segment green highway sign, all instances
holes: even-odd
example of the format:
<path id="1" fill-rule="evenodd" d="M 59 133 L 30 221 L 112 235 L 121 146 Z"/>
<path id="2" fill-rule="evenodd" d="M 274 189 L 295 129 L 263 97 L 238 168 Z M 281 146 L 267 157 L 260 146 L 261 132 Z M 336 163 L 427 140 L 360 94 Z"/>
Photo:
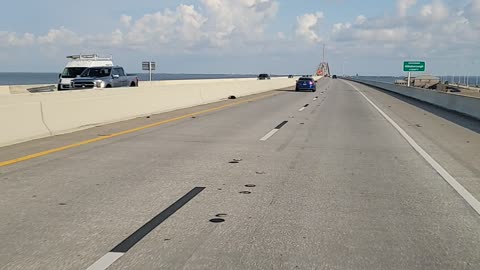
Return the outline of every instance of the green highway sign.
<path id="1" fill-rule="evenodd" d="M 403 70 L 406 72 L 424 72 L 425 70 L 425 62 L 421 61 L 405 61 L 403 66 Z"/>

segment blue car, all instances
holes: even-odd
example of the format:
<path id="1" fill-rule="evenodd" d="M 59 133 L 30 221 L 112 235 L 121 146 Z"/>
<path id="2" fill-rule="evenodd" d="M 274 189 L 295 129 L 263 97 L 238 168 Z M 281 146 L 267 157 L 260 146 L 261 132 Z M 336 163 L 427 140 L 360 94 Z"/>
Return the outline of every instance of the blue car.
<path id="1" fill-rule="evenodd" d="M 302 77 L 297 80 L 296 85 L 295 91 L 301 91 L 305 90 L 307 91 L 316 92 L 316 83 L 314 79 L 310 77 Z"/>

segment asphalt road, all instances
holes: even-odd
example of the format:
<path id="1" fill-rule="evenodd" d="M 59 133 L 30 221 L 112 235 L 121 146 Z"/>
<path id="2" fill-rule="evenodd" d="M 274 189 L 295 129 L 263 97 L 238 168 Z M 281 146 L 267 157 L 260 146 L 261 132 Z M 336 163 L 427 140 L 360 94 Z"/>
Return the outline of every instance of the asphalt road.
<path id="1" fill-rule="evenodd" d="M 0 269 L 112 269 L 480 269 L 480 215 L 407 141 L 367 100 L 360 91 L 383 111 L 467 190 L 477 201 L 480 197 L 480 122 L 357 84 L 351 85 L 341 80 L 321 79 L 316 93 L 280 91 L 254 96 L 255 100 L 162 125 L 40 157 L 0 168 Z M 0 148 L 0 161 L 14 158 L 111 132 L 247 99 L 243 98 L 121 123 L 4 148 Z"/>

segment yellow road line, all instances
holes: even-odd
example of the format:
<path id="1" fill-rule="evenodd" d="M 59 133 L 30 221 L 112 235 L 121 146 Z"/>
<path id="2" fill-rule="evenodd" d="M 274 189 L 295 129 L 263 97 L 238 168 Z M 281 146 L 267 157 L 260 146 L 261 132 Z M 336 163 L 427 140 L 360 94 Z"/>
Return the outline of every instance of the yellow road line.
<path id="1" fill-rule="evenodd" d="M 10 160 L 0 162 L 0 167 L 2 167 L 29 160 L 40 157 L 77 147 L 88 144 L 132 133 L 165 124 L 198 115 L 216 111 L 226 108 L 238 105 L 257 100 L 269 97 L 276 95 L 277 93 L 263 95 L 262 96 L 245 100 L 216 107 L 192 113 L 169 119 L 157 122 L 147 125 L 115 133 L 105 136 L 98 137 L 75 143 L 52 149 L 40 152 Z"/>

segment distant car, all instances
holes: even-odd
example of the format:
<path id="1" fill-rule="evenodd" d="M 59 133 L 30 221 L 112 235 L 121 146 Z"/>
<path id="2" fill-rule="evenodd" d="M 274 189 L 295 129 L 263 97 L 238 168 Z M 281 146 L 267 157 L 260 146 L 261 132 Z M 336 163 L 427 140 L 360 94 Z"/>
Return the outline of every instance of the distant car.
<path id="1" fill-rule="evenodd" d="M 301 91 L 305 90 L 307 91 L 316 92 L 316 83 L 314 79 L 309 77 L 302 77 L 297 80 L 296 85 L 295 91 Z"/>
<path id="2" fill-rule="evenodd" d="M 80 76 L 72 80 L 71 85 L 71 89 L 81 89 L 104 88 L 129 87 L 137 87 L 139 80 L 137 76 L 133 76 L 127 75 L 122 67 L 118 66 L 114 66 L 112 67 L 91 67 L 84 70 Z"/>
<path id="3" fill-rule="evenodd" d="M 259 74 L 257 78 L 259 80 L 269 80 L 271 79 L 269 74 Z"/>
<path id="4" fill-rule="evenodd" d="M 288 75 L 288 78 L 294 78 L 294 76 L 292 75 Z"/>
<path id="5" fill-rule="evenodd" d="M 67 56 L 67 59 L 70 59 L 66 66 L 61 74 L 59 74 L 59 78 L 57 87 L 58 91 L 67 90 L 71 90 L 71 81 L 81 75 L 84 70 L 90 67 L 113 67 L 113 57 L 101 57 L 96 54 L 86 55 L 79 54 L 81 55 L 75 55 Z"/>
<path id="6" fill-rule="evenodd" d="M 333 75 L 332 78 L 333 79 L 337 79 L 337 75 Z"/>

